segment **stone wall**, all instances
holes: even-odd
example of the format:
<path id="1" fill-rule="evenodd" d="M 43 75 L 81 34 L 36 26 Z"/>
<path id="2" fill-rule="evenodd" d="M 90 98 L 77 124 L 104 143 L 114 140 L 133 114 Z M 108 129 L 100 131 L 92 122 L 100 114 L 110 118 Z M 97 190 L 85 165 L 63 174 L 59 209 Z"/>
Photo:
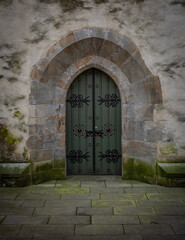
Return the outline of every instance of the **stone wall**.
<path id="1" fill-rule="evenodd" d="M 169 0 L 165 1 L 139 0 L 125 1 L 113 0 L 91 0 L 87 1 L 67 0 L 37 0 L 33 1 L 17 0 L 1 0 L 0 5 L 0 28 L 1 32 L 0 47 L 0 79 L 1 83 L 0 104 L 1 108 L 0 115 L 0 122 L 1 162 L 24 162 L 44 160 L 48 161 L 48 169 L 52 167 L 49 161 L 53 158 L 54 153 L 48 150 L 44 152 L 28 152 L 27 140 L 32 136 L 33 144 L 37 149 L 41 142 L 34 140 L 34 132 L 41 133 L 46 130 L 41 128 L 44 118 L 38 118 L 39 114 L 57 115 L 58 105 L 54 114 L 54 108 L 43 109 L 42 102 L 51 97 L 50 93 L 47 95 L 40 92 L 37 99 L 37 108 L 33 110 L 33 106 L 28 103 L 33 103 L 29 96 L 35 84 L 31 84 L 30 74 L 33 67 L 46 56 L 52 59 L 52 53 L 58 50 L 56 43 L 62 44 L 71 44 L 72 39 L 67 38 L 67 42 L 58 42 L 71 32 L 84 28 L 88 29 L 100 27 L 106 29 L 112 29 L 121 35 L 129 37 L 139 50 L 144 61 L 150 72 L 154 75 L 159 76 L 162 91 L 163 103 L 157 103 L 151 98 L 153 89 L 157 88 L 147 80 L 143 82 L 144 91 L 136 83 L 133 93 L 137 105 L 123 103 L 123 124 L 126 129 L 123 133 L 123 153 L 125 157 L 131 157 L 128 167 L 133 164 L 132 158 L 146 159 L 149 154 L 153 154 L 154 159 L 161 161 L 185 162 L 185 106 L 184 102 L 185 98 L 185 66 L 184 49 L 185 35 L 184 26 L 185 20 L 183 0 L 175 1 Z M 138 90 L 149 92 L 145 99 L 152 104 L 148 107 L 141 103 L 144 99 L 142 94 L 137 94 Z M 54 100 L 63 103 L 64 99 L 60 97 L 60 89 L 55 88 L 55 94 L 59 99 Z M 57 133 L 61 136 L 65 119 L 61 118 L 61 124 Z M 52 138 L 44 139 L 44 144 L 48 146 L 54 144 Z M 56 157 L 65 155 L 64 149 L 56 152 Z M 52 131 L 49 127 L 55 119 L 51 119 L 48 123 L 48 131 Z M 128 62 L 127 70 L 132 66 L 132 62 Z M 54 69 L 50 69 L 52 75 L 46 74 L 52 78 Z M 37 116 L 32 116 L 33 111 L 37 111 Z M 37 129 L 33 128 L 36 120 Z M 125 95 L 130 93 L 125 89 Z M 139 143 L 146 142 L 144 146 Z M 135 117 L 130 117 L 134 113 Z"/>

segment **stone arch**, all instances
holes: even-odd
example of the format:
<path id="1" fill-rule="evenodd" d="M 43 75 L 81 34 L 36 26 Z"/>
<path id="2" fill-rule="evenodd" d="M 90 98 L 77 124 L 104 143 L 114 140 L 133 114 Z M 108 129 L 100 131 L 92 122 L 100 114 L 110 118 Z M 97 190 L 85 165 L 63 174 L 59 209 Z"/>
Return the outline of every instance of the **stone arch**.
<path id="1" fill-rule="evenodd" d="M 30 106 L 30 116 L 29 123 L 30 135 L 27 143 L 30 153 L 30 159 L 33 163 L 33 175 L 36 183 L 48 177 L 61 178 L 65 176 L 65 124 L 66 96 L 70 85 L 77 75 L 91 67 L 97 68 L 108 74 L 115 82 L 119 88 L 122 101 L 122 134 L 123 168 L 124 178 L 137 177 L 132 174 L 137 171 L 137 166 L 145 170 L 145 178 L 150 179 L 156 174 L 153 170 L 157 156 L 156 142 L 159 140 L 157 136 L 151 136 L 151 132 L 144 129 L 146 121 L 154 125 L 153 118 L 153 112 L 155 105 L 162 103 L 162 93 L 159 78 L 153 75 L 146 66 L 137 48 L 129 38 L 122 36 L 113 30 L 97 28 L 91 28 L 73 32 L 64 37 L 47 52 L 45 57 L 41 59 L 39 63 L 34 66 L 30 74 L 31 82 L 31 88 L 29 100 Z"/>

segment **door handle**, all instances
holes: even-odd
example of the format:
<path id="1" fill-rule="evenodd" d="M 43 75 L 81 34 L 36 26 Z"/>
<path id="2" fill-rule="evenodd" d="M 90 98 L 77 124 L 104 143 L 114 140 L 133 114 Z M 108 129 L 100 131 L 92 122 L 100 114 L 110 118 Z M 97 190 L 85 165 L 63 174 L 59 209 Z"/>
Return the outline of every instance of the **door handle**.
<path id="1" fill-rule="evenodd" d="M 90 137 L 88 138 L 95 137 L 99 137 L 103 138 L 103 130 L 99 130 L 91 131 L 93 130 L 87 131 L 86 129 L 86 134 L 85 138 Z"/>

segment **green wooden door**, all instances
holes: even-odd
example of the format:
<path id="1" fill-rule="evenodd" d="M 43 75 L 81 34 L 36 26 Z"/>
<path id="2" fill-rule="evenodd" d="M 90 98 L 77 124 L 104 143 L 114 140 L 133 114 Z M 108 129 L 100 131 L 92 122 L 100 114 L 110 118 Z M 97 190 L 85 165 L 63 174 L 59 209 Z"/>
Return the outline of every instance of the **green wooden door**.
<path id="1" fill-rule="evenodd" d="M 66 119 L 67 131 L 66 135 L 67 143 L 67 152 L 66 156 L 67 160 L 67 175 L 74 175 L 96 174 L 101 175 L 121 175 L 122 164 L 121 157 L 121 102 L 119 92 L 117 86 L 108 75 L 101 71 L 93 68 L 86 71 L 77 77 L 69 89 L 67 97 L 67 114 Z"/>

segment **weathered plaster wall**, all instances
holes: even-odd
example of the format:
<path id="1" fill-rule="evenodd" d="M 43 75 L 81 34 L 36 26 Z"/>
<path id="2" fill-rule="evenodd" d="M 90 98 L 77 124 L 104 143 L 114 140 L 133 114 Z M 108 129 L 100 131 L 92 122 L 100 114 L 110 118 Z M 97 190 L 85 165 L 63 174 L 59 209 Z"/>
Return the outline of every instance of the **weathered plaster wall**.
<path id="1" fill-rule="evenodd" d="M 40 58 L 44 56 L 50 47 L 70 32 L 85 27 L 94 27 L 111 28 L 126 36 L 130 37 L 138 47 L 146 64 L 152 73 L 160 78 L 164 104 L 156 107 L 154 111 L 154 123 L 149 121 L 145 124 L 144 128 L 151 132 L 151 135 L 158 135 L 162 131 L 162 136 L 159 136 L 158 149 L 160 160 L 170 159 L 181 160 L 185 159 L 185 62 L 184 54 L 185 50 L 185 2 L 182 0 L 177 1 L 167 0 L 158 0 L 154 1 L 150 0 L 91 0 L 86 1 L 64 0 L 35 0 L 31 1 L 21 0 L 1 0 L 0 3 L 0 79 L 1 88 L 0 99 L 0 115 L 1 131 L 4 135 L 0 137 L 1 145 L 4 150 L 6 145 L 7 150 L 1 153 L 3 156 L 0 161 L 26 161 L 27 152 L 25 148 L 29 133 L 28 130 L 28 117 L 29 109 L 28 100 L 30 88 L 30 81 L 29 76 L 32 66 L 38 62 Z M 12 136 L 13 140 L 8 141 Z"/>

